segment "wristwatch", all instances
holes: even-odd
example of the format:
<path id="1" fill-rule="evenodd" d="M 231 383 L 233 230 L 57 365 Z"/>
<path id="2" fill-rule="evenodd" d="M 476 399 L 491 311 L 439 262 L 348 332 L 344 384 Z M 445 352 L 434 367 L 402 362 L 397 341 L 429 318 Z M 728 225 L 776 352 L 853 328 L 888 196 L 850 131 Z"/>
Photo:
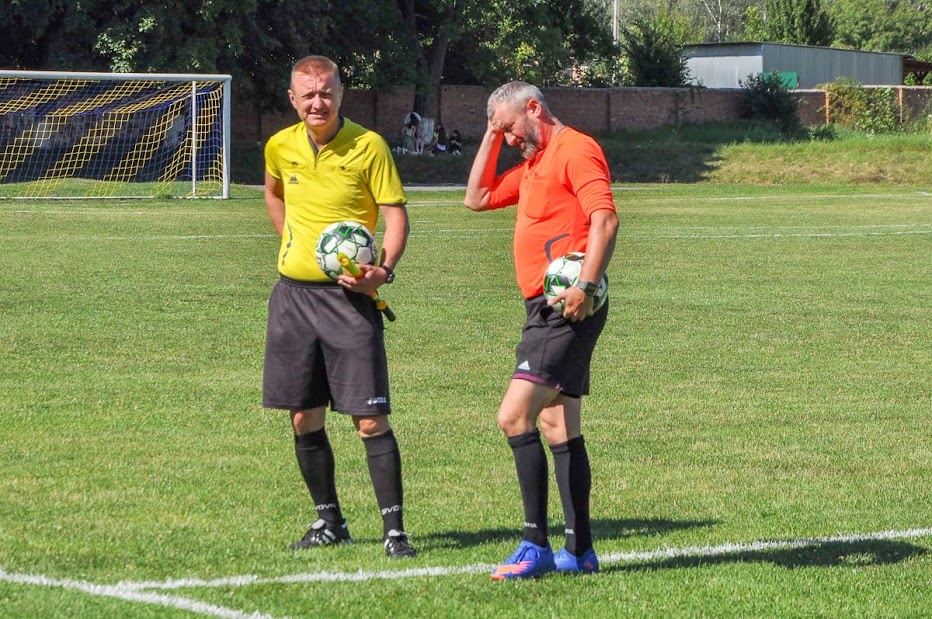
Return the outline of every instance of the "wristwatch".
<path id="1" fill-rule="evenodd" d="M 390 284 L 394 282 L 396 276 L 394 270 L 384 264 L 380 267 L 387 273 L 387 277 L 385 283 Z"/>
<path id="2" fill-rule="evenodd" d="M 579 280 L 575 285 L 576 287 L 581 289 L 586 295 L 591 297 L 595 295 L 598 291 L 598 287 L 597 283 L 589 281 Z"/>

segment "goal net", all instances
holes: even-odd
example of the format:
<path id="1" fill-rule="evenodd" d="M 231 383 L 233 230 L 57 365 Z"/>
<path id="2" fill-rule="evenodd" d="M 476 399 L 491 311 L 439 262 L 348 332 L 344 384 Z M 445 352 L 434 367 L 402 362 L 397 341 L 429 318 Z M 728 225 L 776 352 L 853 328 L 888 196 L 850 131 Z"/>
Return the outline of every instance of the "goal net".
<path id="1" fill-rule="evenodd" d="M 229 198 L 230 75 L 125 74 L 0 71 L 0 198 L 173 197 Z"/>

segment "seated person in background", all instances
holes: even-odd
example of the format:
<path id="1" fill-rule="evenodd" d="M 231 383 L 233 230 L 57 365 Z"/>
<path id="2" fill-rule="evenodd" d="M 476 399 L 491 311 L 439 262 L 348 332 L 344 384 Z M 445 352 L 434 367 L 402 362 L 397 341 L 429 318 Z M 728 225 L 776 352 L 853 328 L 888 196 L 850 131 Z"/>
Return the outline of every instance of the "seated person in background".
<path id="1" fill-rule="evenodd" d="M 446 153 L 448 144 L 448 139 L 446 131 L 442 124 L 438 124 L 437 128 L 435 144 L 432 154 L 438 155 Z"/>
<path id="2" fill-rule="evenodd" d="M 448 152 L 453 155 L 461 155 L 462 141 L 462 137 L 458 129 L 454 129 L 450 135 L 447 146 L 448 146 Z"/>

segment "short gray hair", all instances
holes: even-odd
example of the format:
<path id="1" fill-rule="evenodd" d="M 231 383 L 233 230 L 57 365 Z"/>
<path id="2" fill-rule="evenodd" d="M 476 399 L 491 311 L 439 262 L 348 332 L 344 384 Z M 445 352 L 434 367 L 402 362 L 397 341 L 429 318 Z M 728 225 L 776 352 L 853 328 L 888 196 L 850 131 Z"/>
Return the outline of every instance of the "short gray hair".
<path id="1" fill-rule="evenodd" d="M 489 97 L 487 107 L 487 114 L 490 120 L 496 108 L 496 106 L 503 103 L 514 108 L 519 108 L 524 106 L 532 99 L 538 101 L 546 113 L 550 114 L 549 107 L 542 93 L 538 87 L 523 81 L 512 81 L 501 86 L 494 91 Z"/>

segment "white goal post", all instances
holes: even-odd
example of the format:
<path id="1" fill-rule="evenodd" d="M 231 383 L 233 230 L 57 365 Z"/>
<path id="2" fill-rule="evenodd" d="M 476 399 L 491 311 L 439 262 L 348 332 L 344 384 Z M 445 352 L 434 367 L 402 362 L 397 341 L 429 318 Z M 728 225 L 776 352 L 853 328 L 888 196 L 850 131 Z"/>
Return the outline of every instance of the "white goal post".
<path id="1" fill-rule="evenodd" d="M 100 73 L 1 70 L 0 75 L 0 198 L 177 197 L 229 198 L 230 183 L 230 121 L 231 75 Z"/>

